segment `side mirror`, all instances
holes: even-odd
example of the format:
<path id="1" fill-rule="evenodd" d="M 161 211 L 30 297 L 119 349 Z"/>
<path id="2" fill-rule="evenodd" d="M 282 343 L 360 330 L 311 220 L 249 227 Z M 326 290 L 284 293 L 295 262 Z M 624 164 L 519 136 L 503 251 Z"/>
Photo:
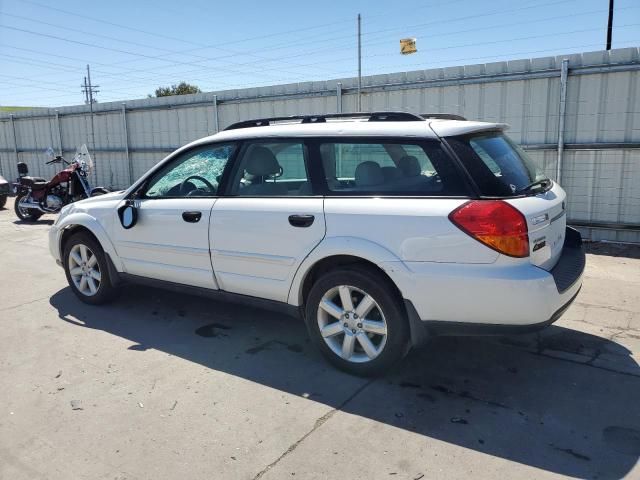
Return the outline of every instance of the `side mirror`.
<path id="1" fill-rule="evenodd" d="M 121 224 L 124 229 L 129 229 L 133 227 L 137 222 L 137 210 L 133 203 L 134 202 L 127 201 L 123 206 L 119 207 L 117 211 Z"/>

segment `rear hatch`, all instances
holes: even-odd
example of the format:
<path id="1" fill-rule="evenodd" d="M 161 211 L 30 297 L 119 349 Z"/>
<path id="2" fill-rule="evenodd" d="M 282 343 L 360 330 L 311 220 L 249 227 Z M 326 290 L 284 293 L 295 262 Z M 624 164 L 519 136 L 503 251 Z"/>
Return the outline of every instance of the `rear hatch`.
<path id="1" fill-rule="evenodd" d="M 527 221 L 529 240 L 529 259 L 531 263 L 547 270 L 551 270 L 559 259 L 564 244 L 566 224 L 566 195 L 563 189 L 548 178 L 523 151 L 503 133 L 504 125 L 473 123 L 471 129 L 468 124 L 473 122 L 432 122 L 431 126 L 435 133 L 442 137 L 455 152 L 462 162 L 483 198 L 501 199 L 509 203 L 523 214 Z M 460 124 L 451 129 L 451 123 Z"/>

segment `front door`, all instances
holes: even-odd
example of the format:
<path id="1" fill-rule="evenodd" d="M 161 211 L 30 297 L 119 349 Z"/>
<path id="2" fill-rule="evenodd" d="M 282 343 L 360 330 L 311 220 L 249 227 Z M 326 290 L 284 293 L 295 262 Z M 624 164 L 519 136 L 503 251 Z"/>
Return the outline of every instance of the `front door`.
<path id="1" fill-rule="evenodd" d="M 210 233 L 213 263 L 220 289 L 231 292 L 286 302 L 293 277 L 300 263 L 319 243 L 325 235 L 325 226 L 322 196 L 312 196 L 304 143 L 300 141 L 281 141 L 273 140 L 246 144 L 230 178 L 229 195 L 219 198 L 213 207 Z"/>
<path id="2" fill-rule="evenodd" d="M 138 210 L 138 222 L 127 231 L 115 220 L 115 231 L 116 249 L 128 274 L 200 287 L 218 289 L 213 272 L 209 248 L 209 223 L 212 209 L 217 199 L 219 181 L 235 146 L 227 144 L 215 144 L 196 148 L 182 153 L 151 176 L 135 203 Z"/>

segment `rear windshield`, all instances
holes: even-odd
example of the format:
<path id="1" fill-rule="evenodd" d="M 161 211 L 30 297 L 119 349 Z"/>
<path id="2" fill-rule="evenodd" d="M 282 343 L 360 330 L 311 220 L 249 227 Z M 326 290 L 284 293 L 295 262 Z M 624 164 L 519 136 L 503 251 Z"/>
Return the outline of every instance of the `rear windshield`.
<path id="1" fill-rule="evenodd" d="M 392 143 L 365 141 L 346 141 L 324 142 L 319 145 L 328 189 L 333 195 L 373 195 L 396 196 L 466 196 L 468 192 L 457 169 L 450 158 L 443 150 L 439 142 L 403 143 Z"/>
<path id="2" fill-rule="evenodd" d="M 459 157 L 480 189 L 482 195 L 491 196 L 512 196 L 533 182 L 546 178 L 524 151 L 515 144 L 506 136 L 499 132 L 484 132 L 486 133 L 454 137 L 450 137 L 446 139 L 449 144 Z"/>

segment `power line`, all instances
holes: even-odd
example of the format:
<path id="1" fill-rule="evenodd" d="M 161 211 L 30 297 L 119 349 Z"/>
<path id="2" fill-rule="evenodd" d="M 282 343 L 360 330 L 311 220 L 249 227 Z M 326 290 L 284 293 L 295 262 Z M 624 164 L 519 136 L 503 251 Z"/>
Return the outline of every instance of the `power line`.
<path id="1" fill-rule="evenodd" d="M 525 37 L 511 38 L 497 41 L 479 42 L 474 43 L 473 46 L 478 45 L 511 42 L 523 39 L 529 39 L 533 37 L 540 37 L 538 36 L 529 36 Z M 349 60 L 350 56 L 338 59 L 334 58 L 332 60 L 320 62 L 314 62 L 304 65 L 307 66 L 312 66 L 324 63 L 333 63 L 344 60 Z M 455 46 L 443 47 L 436 49 L 425 50 L 427 51 L 436 51 L 455 48 L 461 48 L 469 45 L 453 45 Z M 559 32 L 556 34 L 572 34 L 578 32 L 596 30 L 598 29 L 583 29 L 579 30 L 566 32 Z M 269 82 L 278 81 L 290 81 L 299 77 L 289 77 L 285 79 L 270 79 Z M 396 54 L 373 54 L 367 56 L 367 58 L 381 56 L 391 56 Z M 118 88 L 110 89 L 110 91 L 121 91 L 130 90 L 130 86 L 125 88 Z M 620 28 L 635 26 L 638 24 L 631 24 L 629 25 L 622 25 Z M 149 78 L 150 81 L 156 81 L 160 79 L 155 78 Z M 56 85 L 61 85 L 60 83 L 48 82 L 48 83 Z M 230 85 L 235 87 L 239 84 L 235 83 Z M 210 76 L 203 80 L 210 80 Z M 404 67 L 407 65 L 400 65 L 400 67 Z M 300 75 L 302 79 L 305 75 Z M 551 33 L 548 33 L 543 36 L 549 35 Z M 350 73 L 348 70 L 346 73 Z M 307 78 L 310 76 L 306 75 Z"/>

